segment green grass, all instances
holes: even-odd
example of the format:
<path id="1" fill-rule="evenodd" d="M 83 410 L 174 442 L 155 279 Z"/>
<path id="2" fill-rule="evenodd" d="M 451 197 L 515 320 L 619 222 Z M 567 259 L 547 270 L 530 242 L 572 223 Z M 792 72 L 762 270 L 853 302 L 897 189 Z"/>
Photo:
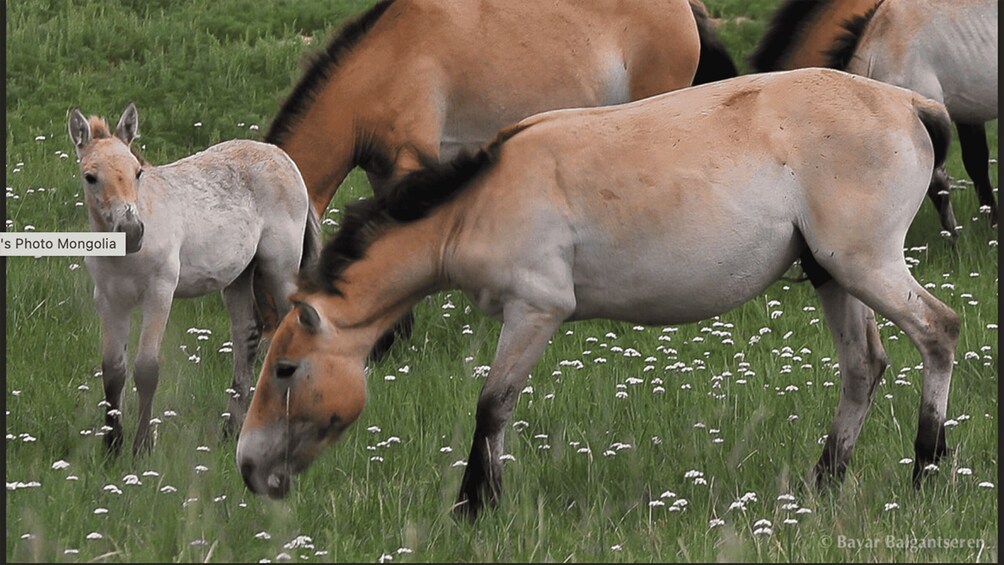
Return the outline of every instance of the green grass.
<path id="1" fill-rule="evenodd" d="M 370 369 L 368 409 L 344 439 L 298 480 L 288 501 L 259 500 L 246 492 L 234 464 L 234 444 L 220 434 L 230 378 L 230 355 L 217 352 L 228 337 L 228 321 L 219 296 L 176 302 L 163 347 L 162 380 L 155 401 L 158 441 L 150 456 L 105 461 L 101 439 L 99 332 L 87 274 L 79 257 L 12 258 L 7 261 L 6 450 L 6 561 L 375 561 L 388 554 L 395 561 L 640 561 L 719 560 L 796 561 L 997 561 L 997 345 L 998 237 L 976 213 L 975 194 L 967 187 L 952 196 L 963 229 L 957 254 L 949 250 L 931 206 L 925 202 L 906 242 L 917 278 L 963 317 L 949 408 L 951 457 L 921 493 L 913 490 L 902 458 L 912 458 L 920 386 L 919 355 L 897 327 L 881 327 L 890 362 L 842 489 L 817 493 L 803 484 L 835 410 L 839 386 L 834 348 L 811 287 L 781 281 L 755 301 L 713 320 L 667 330 L 599 320 L 565 325 L 553 339 L 520 398 L 506 442 L 509 453 L 502 506 L 473 528 L 450 515 L 467 455 L 480 380 L 475 368 L 490 363 L 500 325 L 481 316 L 458 292 L 437 295 L 419 304 L 415 336 Z M 146 157 L 156 163 L 169 162 L 228 138 L 260 138 L 300 71 L 298 62 L 346 16 L 361 11 L 369 2 L 103 2 L 7 1 L 7 230 L 87 230 L 80 185 L 65 126 L 67 110 L 75 105 L 114 121 L 130 99 L 139 107 Z M 775 2 L 707 1 L 725 41 L 741 68 Z M 364 175 L 354 172 L 338 194 L 333 208 L 369 193 Z M 136 394 L 128 388 L 124 407 L 127 441 L 135 431 Z M 956 540 L 957 548 L 902 548 L 911 539 Z M 955 179 L 966 179 L 954 144 L 948 170 Z M 771 536 L 753 534 L 762 519 L 771 521 Z M 997 154 L 996 122 L 992 123 L 991 150 Z M 187 329 L 211 329 L 205 341 Z M 677 499 L 688 500 L 683 511 L 671 510 Z M 729 508 L 746 494 L 745 509 Z"/>

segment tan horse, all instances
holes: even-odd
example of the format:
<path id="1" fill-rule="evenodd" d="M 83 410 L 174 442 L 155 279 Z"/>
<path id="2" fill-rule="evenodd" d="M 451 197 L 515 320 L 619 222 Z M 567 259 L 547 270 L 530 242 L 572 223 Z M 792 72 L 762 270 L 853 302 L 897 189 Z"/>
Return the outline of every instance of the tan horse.
<path id="1" fill-rule="evenodd" d="M 950 136 L 950 120 L 942 105 L 907 90 L 832 70 L 812 69 L 741 77 L 608 108 L 561 110 L 534 116 L 507 130 L 483 152 L 413 172 L 383 195 L 351 205 L 337 237 L 324 249 L 315 278 L 301 282 L 294 309 L 281 323 L 269 348 L 237 449 L 237 464 L 250 490 L 279 498 L 288 492 L 290 476 L 303 470 L 359 416 L 366 400 L 365 360 L 372 343 L 404 312 L 429 293 L 460 288 L 481 311 L 503 321 L 498 347 L 478 403 L 474 438 L 459 497 L 460 510 L 473 516 L 500 493 L 504 432 L 525 381 L 556 329 L 567 320 L 607 318 L 646 324 L 688 323 L 723 313 L 757 296 L 800 258 L 817 290 L 837 346 L 842 383 L 838 410 L 816 470 L 819 480 L 843 475 L 886 362 L 872 307 L 900 327 L 920 349 L 924 367 L 915 477 L 946 452 L 943 425 L 960 322 L 956 314 L 926 291 L 911 275 L 903 254 L 904 237 L 923 199 L 934 168 L 943 161 Z"/>
<path id="2" fill-rule="evenodd" d="M 464 149 L 473 150 L 492 139 L 500 128 L 544 110 L 617 104 L 689 86 L 697 75 L 703 82 L 737 76 L 735 65 L 714 33 L 701 0 L 657 0 L 642 2 L 599 0 L 540 2 L 529 0 L 483 0 L 475 3 L 450 0 L 382 0 L 349 24 L 315 58 L 273 120 L 265 140 L 284 149 L 299 166 L 317 215 L 321 216 L 347 174 L 358 165 L 364 169 L 375 192 L 428 159 L 449 159 Z M 381 357 L 394 341 L 392 331 L 374 347 L 374 356 Z M 397 331 L 410 336 L 412 319 L 409 311 Z"/>
<path id="3" fill-rule="evenodd" d="M 997 206 L 988 170 L 989 152 L 984 124 L 998 117 L 998 19 L 999 2 L 995 0 L 958 0 L 951 2 L 927 0 L 884 0 L 863 15 L 847 22 L 847 32 L 834 43 L 827 66 L 904 87 L 944 103 L 957 127 L 965 167 L 973 181 L 982 212 L 988 214 L 992 225 L 996 225 L 998 218 Z M 935 176 L 930 195 L 938 208 L 942 226 L 954 236 L 958 228 L 950 200 L 947 174 L 943 169 Z"/>
<path id="4" fill-rule="evenodd" d="M 446 0 L 382 0 L 349 24 L 315 58 L 273 120 L 265 140 L 281 147 L 294 159 L 302 173 L 316 212 L 321 215 L 351 168 L 363 167 L 377 193 L 390 181 L 418 167 L 423 159 L 448 159 L 464 148 L 474 149 L 491 140 L 500 128 L 544 110 L 617 104 L 692 85 L 704 47 L 703 80 L 736 76 L 735 68 L 707 20 L 707 14 L 699 0 L 657 0 L 637 3 L 608 0 L 541 2 L 526 0 L 485 0 L 477 2 Z"/>
<path id="5" fill-rule="evenodd" d="M 880 0 L 787 0 L 775 12 L 768 30 L 748 60 L 755 71 L 764 72 L 811 67 L 826 67 L 849 71 L 908 88 L 945 103 L 956 124 L 964 166 L 973 181 L 982 210 L 988 214 L 992 224 L 997 225 L 998 213 L 988 169 L 989 152 L 984 122 L 996 118 L 997 84 L 997 2 L 985 0 L 942 1 L 926 0 L 886 0 L 886 6 L 879 11 Z M 937 209 L 943 228 L 955 238 L 958 228 L 949 196 L 947 175 L 943 169 L 936 174 L 928 194 Z M 860 57 L 853 54 L 859 43 L 863 43 Z M 880 22 L 869 25 L 877 11 Z M 873 28 L 865 42 L 866 27 Z M 881 68 L 870 67 L 880 61 Z M 847 66 L 856 60 L 854 69 Z"/>
<path id="6" fill-rule="evenodd" d="M 233 346 L 233 378 L 227 425 L 230 431 L 239 431 L 247 408 L 260 337 L 270 319 L 274 325 L 290 308 L 287 296 L 294 289 L 298 268 L 315 257 L 319 248 L 319 227 L 297 167 L 279 148 L 251 140 L 228 141 L 171 164 L 153 167 L 137 156 L 132 144 L 139 131 L 139 114 L 130 102 L 112 135 L 103 119 L 93 116 L 87 120 L 77 108 L 69 112 L 68 129 L 78 158 L 91 231 L 125 232 L 127 256 L 115 257 L 85 257 L 85 264 L 94 283 L 94 300 L 101 323 L 102 343 L 102 372 L 106 407 L 104 440 L 110 452 L 119 453 L 123 442 L 120 404 L 125 383 L 131 312 L 142 310 L 142 323 L 134 371 L 140 406 L 134 454 L 150 446 L 149 426 L 154 394 L 159 381 L 160 347 L 174 298 L 197 297 L 220 289 L 230 317 Z"/>

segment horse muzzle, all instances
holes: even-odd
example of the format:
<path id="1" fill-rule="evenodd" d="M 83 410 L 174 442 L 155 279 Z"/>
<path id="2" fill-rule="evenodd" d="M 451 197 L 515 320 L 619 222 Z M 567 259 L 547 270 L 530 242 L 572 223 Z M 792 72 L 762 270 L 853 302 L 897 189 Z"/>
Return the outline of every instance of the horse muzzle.
<path id="1" fill-rule="evenodd" d="M 113 231 L 126 234 L 126 254 L 130 254 L 135 253 L 141 250 L 143 241 L 143 237 L 145 228 L 143 222 L 138 219 L 124 221 L 116 225 Z"/>

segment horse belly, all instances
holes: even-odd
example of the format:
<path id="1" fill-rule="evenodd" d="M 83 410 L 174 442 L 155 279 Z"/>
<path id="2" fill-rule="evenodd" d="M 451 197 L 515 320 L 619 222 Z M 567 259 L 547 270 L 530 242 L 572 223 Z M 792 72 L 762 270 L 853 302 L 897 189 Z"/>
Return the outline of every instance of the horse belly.
<path id="1" fill-rule="evenodd" d="M 608 318 L 644 324 L 670 324 L 695 322 L 726 312 L 756 297 L 787 270 L 801 251 L 803 244 L 791 223 L 778 223 L 765 229 L 761 226 L 754 237 L 741 237 L 738 231 L 712 242 L 691 240 L 685 237 L 671 237 L 648 240 L 641 244 L 625 242 L 621 245 L 600 245 L 576 247 L 574 272 L 576 307 L 573 319 Z"/>
<path id="2" fill-rule="evenodd" d="M 257 227 L 254 222 L 233 224 L 229 229 L 211 230 L 212 238 L 187 238 L 181 250 L 181 261 L 178 284 L 175 296 L 181 298 L 201 296 L 224 288 L 234 281 L 247 267 L 254 258 L 258 241 Z"/>

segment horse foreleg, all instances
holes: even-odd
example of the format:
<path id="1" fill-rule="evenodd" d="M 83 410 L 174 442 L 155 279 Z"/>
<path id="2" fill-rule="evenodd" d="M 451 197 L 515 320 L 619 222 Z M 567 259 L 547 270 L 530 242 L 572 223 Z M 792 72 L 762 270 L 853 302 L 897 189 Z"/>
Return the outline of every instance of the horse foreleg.
<path id="1" fill-rule="evenodd" d="M 254 280 L 254 266 L 249 266 L 241 275 L 222 291 L 224 302 L 229 314 L 231 325 L 231 338 L 233 346 L 233 372 L 228 410 L 230 415 L 225 424 L 224 433 L 236 435 L 241 428 L 251 397 L 250 387 L 254 376 L 253 372 L 261 336 L 261 331 L 254 309 L 255 300 L 253 288 Z"/>
<path id="2" fill-rule="evenodd" d="M 102 343 L 102 377 L 106 404 L 104 439 L 107 450 L 114 455 L 118 455 L 121 451 L 123 436 L 121 421 L 121 398 L 127 374 L 127 346 L 130 324 L 130 309 L 119 307 L 117 303 L 109 300 L 96 289 L 95 294 L 95 302 L 101 323 Z"/>
<path id="3" fill-rule="evenodd" d="M 143 305 L 143 318 L 134 372 L 134 377 L 139 398 L 139 419 L 137 433 L 133 445 L 133 454 L 137 455 L 151 447 L 152 443 L 149 437 L 149 428 L 152 412 L 153 397 L 159 382 L 160 347 L 166 327 L 172 302 L 174 287 L 167 288 L 150 284 Z"/>
<path id="4" fill-rule="evenodd" d="M 551 337 L 565 318 L 564 313 L 547 312 L 521 303 L 507 305 L 504 310 L 504 321 L 496 353 L 477 405 L 476 424 L 471 448 L 455 510 L 474 520 L 483 506 L 496 504 L 501 489 L 503 444 L 505 428 L 524 384 Z"/>
<path id="5" fill-rule="evenodd" d="M 888 365 L 886 356 L 880 340 L 873 311 L 851 295 L 835 281 L 831 280 L 817 289 L 830 331 L 836 344 L 841 380 L 840 398 L 835 418 L 831 426 L 822 455 L 815 468 L 815 479 L 817 486 L 822 486 L 833 477 L 839 481 L 843 478 L 858 436 L 871 405 L 876 386 L 882 373 Z"/>
<path id="6" fill-rule="evenodd" d="M 963 162 L 966 170 L 974 184 L 981 208 L 988 207 L 991 224 L 996 227 L 998 221 L 996 201 L 988 170 L 989 152 L 984 124 L 968 124 L 956 123 Z"/>

